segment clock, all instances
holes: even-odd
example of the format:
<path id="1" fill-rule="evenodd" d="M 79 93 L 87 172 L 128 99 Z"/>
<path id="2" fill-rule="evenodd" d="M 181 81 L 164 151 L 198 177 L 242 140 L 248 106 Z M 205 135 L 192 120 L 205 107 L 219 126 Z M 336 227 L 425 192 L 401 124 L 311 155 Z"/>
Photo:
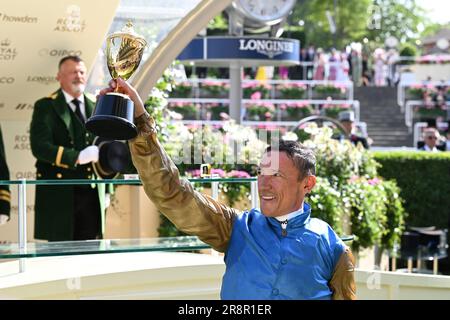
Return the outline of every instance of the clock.
<path id="1" fill-rule="evenodd" d="M 279 23 L 285 19 L 293 8 L 297 0 L 234 0 L 231 6 L 234 11 L 244 19 L 244 24 L 247 26 L 254 27 L 271 26 Z"/>

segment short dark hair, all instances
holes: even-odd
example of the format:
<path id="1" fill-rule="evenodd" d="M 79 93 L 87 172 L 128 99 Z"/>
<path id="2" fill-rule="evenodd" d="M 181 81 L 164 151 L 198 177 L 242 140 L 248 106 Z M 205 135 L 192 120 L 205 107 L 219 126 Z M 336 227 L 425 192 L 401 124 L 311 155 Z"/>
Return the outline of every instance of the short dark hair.
<path id="1" fill-rule="evenodd" d="M 288 157 L 292 160 L 295 166 L 299 172 L 299 179 L 302 179 L 307 176 L 315 175 L 315 171 L 316 159 L 315 155 L 313 151 L 302 144 L 298 142 L 290 140 L 281 140 L 277 142 L 274 142 L 266 148 L 265 152 L 267 153 L 273 150 L 286 153 Z"/>
<path id="2" fill-rule="evenodd" d="M 62 64 L 66 61 L 69 60 L 76 62 L 76 63 L 83 62 L 83 61 L 79 56 L 75 55 L 69 55 L 64 57 L 60 60 L 58 65 L 58 69 L 60 69 Z"/>

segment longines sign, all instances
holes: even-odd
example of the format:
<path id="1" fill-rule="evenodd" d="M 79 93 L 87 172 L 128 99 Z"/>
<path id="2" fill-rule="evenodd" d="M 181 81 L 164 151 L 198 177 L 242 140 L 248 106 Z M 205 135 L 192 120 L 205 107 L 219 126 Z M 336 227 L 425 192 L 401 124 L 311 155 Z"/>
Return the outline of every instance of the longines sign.
<path id="1" fill-rule="evenodd" d="M 278 55 L 285 53 L 290 53 L 294 52 L 294 46 L 293 42 L 279 40 L 251 39 L 240 39 L 239 42 L 240 45 L 239 48 L 240 51 L 255 51 L 258 53 L 265 55 L 270 58 L 272 58 Z"/>
<path id="2" fill-rule="evenodd" d="M 57 82 L 57 80 L 55 76 L 47 75 L 29 75 L 26 79 L 27 82 L 31 82 L 48 85 L 49 84 L 53 84 Z"/>
<path id="3" fill-rule="evenodd" d="M 274 38 L 252 37 L 205 37 L 192 40 L 177 58 L 182 61 L 209 61 L 213 62 L 238 60 L 245 64 L 245 61 L 257 60 L 261 63 L 278 65 L 283 64 L 297 64 L 299 61 L 299 54 L 300 44 L 298 40 L 292 39 Z"/>

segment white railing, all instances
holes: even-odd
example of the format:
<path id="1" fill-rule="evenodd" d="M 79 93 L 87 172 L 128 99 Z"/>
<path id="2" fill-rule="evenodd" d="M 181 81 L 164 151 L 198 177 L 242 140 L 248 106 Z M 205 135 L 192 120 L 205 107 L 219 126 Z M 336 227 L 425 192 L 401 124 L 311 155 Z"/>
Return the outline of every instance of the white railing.
<path id="1" fill-rule="evenodd" d="M 270 93 L 270 97 L 274 100 L 277 96 L 277 85 L 283 84 L 286 85 L 301 85 L 306 87 L 307 99 L 313 99 L 313 88 L 317 86 L 333 86 L 337 88 L 345 88 L 345 99 L 352 100 L 354 99 L 354 90 L 352 81 L 341 81 L 319 80 L 263 80 L 265 81 L 250 79 L 242 79 L 242 86 L 244 87 L 249 84 L 265 84 L 271 86 Z M 193 97 L 197 98 L 201 98 L 201 94 L 200 89 L 204 83 L 217 83 L 221 85 L 228 86 L 230 85 L 230 80 L 228 79 L 203 78 L 199 79 L 190 79 L 182 82 L 192 84 L 193 92 Z M 326 94 L 322 95 L 326 98 Z"/>
<path id="2" fill-rule="evenodd" d="M 416 88 L 420 87 L 425 88 L 435 88 L 441 86 L 446 86 L 450 87 L 450 81 L 442 82 L 444 81 L 434 81 L 412 82 L 408 81 L 406 82 L 401 82 L 398 84 L 397 91 L 397 102 L 403 113 L 405 110 L 405 108 L 407 100 L 407 89 L 412 88 Z"/>
<path id="3" fill-rule="evenodd" d="M 251 99 L 242 99 L 242 104 L 250 104 L 267 103 L 272 104 L 275 106 L 292 103 L 298 103 L 308 105 L 313 105 L 316 113 L 319 114 L 321 105 L 349 105 L 355 114 L 355 121 L 360 122 L 360 104 L 358 100 L 302 100 L 280 99 L 265 99 L 261 100 Z M 168 99 L 168 103 L 185 103 L 198 104 L 201 106 L 208 103 L 227 104 L 229 105 L 230 99 L 197 98 L 196 98 L 172 98 Z M 254 123 L 267 123 L 267 121 L 256 121 L 244 120 L 246 111 L 244 106 L 241 111 L 241 123 L 245 123 L 249 124 Z M 282 122 L 280 108 L 276 107 L 276 113 L 277 121 Z M 199 120 L 197 121 L 201 121 L 205 124 L 208 123 L 212 123 L 211 120 Z M 186 122 L 191 120 L 182 120 Z"/>
<path id="4" fill-rule="evenodd" d="M 412 132 L 413 120 L 414 116 L 414 112 L 413 108 L 417 106 L 423 106 L 424 102 L 421 100 L 410 100 L 406 102 L 405 109 L 405 123 L 408 128 L 410 134 Z M 450 102 L 446 102 L 447 109 L 450 105 Z M 448 109 L 446 113 L 449 113 Z"/>

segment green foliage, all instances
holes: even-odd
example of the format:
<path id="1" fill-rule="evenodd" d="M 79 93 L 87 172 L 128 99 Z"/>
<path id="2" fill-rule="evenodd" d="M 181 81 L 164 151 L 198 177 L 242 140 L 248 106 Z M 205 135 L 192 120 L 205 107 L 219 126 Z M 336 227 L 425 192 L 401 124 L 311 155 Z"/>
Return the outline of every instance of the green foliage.
<path id="1" fill-rule="evenodd" d="M 367 248 L 377 243 L 381 244 L 381 239 L 385 232 L 385 227 L 387 219 L 386 215 L 385 196 L 383 189 L 379 184 L 371 184 L 365 179 L 354 179 L 342 188 L 343 203 L 350 213 L 351 227 L 352 232 L 355 236 L 352 246 L 357 251 L 361 248 Z"/>
<path id="2" fill-rule="evenodd" d="M 321 113 L 322 114 L 326 116 L 334 119 L 338 119 L 339 113 L 343 111 L 345 111 L 349 109 L 348 107 L 344 107 L 339 105 L 333 105 L 329 104 L 331 105 L 326 105 L 322 106 Z"/>
<path id="3" fill-rule="evenodd" d="M 186 234 L 176 228 L 175 225 L 162 214 L 160 214 L 160 220 L 161 222 L 158 231 L 160 237 L 169 237 L 186 236 Z"/>
<path id="4" fill-rule="evenodd" d="M 283 99 L 300 99 L 304 98 L 305 93 L 306 89 L 301 87 L 292 87 L 282 86 L 284 87 L 279 87 L 280 94 L 280 98 Z"/>
<path id="5" fill-rule="evenodd" d="M 335 36 L 331 34 L 329 25 L 326 14 L 327 9 L 333 15 L 334 13 L 333 0 L 310 0 L 306 1 L 298 1 L 290 18 L 295 26 L 301 20 L 305 21 L 302 29 L 305 34 L 305 44 L 313 44 L 317 47 L 329 48 L 332 47 L 342 48 L 355 40 L 359 41 L 365 36 L 367 17 L 367 9 L 371 1 L 369 0 L 347 0 L 338 2 L 336 22 L 337 32 Z"/>
<path id="6" fill-rule="evenodd" d="M 197 118 L 197 109 L 196 105 L 189 103 L 188 103 L 181 106 L 174 105 L 170 107 L 171 110 L 182 115 L 184 120 L 193 120 Z"/>
<path id="7" fill-rule="evenodd" d="M 407 88 L 406 92 L 408 100 L 409 99 L 414 99 L 419 100 L 423 99 L 425 93 L 427 89 L 423 87 L 409 87 L 411 88 Z"/>
<path id="8" fill-rule="evenodd" d="M 221 183 L 223 184 L 219 185 L 226 196 L 228 201 L 229 206 L 233 207 L 237 202 L 249 197 L 250 195 L 250 184 L 248 183 L 241 184 L 239 183 Z"/>
<path id="9" fill-rule="evenodd" d="M 447 114 L 447 110 L 438 106 L 432 105 L 430 106 L 417 106 L 414 110 L 414 118 L 426 121 L 427 120 L 432 118 L 435 119 L 439 117 L 445 117 Z"/>
<path id="10" fill-rule="evenodd" d="M 401 48 L 399 53 L 401 57 L 402 56 L 415 57 L 417 54 L 417 50 L 415 46 L 409 43 L 404 43 Z"/>
<path id="11" fill-rule="evenodd" d="M 386 217 L 387 219 L 385 229 L 386 230 L 381 240 L 382 246 L 387 249 L 392 250 L 396 244 L 400 244 L 401 235 L 405 228 L 405 219 L 407 215 L 405 211 L 403 206 L 404 200 L 400 196 L 400 189 L 396 183 L 394 179 L 389 181 L 385 181 L 383 185 L 385 191 L 386 197 L 386 201 L 385 205 L 386 209 Z"/>
<path id="12" fill-rule="evenodd" d="M 266 103 L 252 103 L 247 106 L 246 115 L 246 117 L 250 120 L 261 120 L 263 121 L 266 117 L 267 113 L 271 115 L 271 116 L 275 113 L 275 109 L 274 105 Z"/>
<path id="13" fill-rule="evenodd" d="M 314 215 L 326 221 L 341 235 L 344 229 L 343 217 L 347 215 L 350 219 L 352 232 L 355 236 L 352 246 L 357 250 L 377 243 L 387 248 L 391 247 L 398 239 L 403 227 L 403 219 L 404 211 L 394 182 L 386 182 L 376 179 L 378 166 L 371 153 L 361 147 L 354 147 L 349 141 L 341 143 L 331 138 L 332 130 L 310 126 L 305 130 L 311 137 L 304 143 L 315 150 L 317 158 L 317 169 L 318 183 L 309 200 L 313 208 Z M 210 163 L 213 167 L 228 172 L 232 170 L 244 170 L 254 176 L 254 164 L 258 163 L 266 144 L 259 140 L 255 130 L 237 125 L 231 121 L 225 124 L 220 130 L 205 126 L 201 130 L 188 128 L 181 124 L 169 125 L 169 113 L 165 110 L 167 94 L 175 87 L 169 73 L 159 81 L 146 103 L 148 110 L 155 118 L 159 127 L 160 139 L 171 159 L 180 159 L 184 146 L 190 146 L 189 157 L 200 154 L 204 163 Z M 232 205 L 249 196 L 249 185 L 245 184 L 222 183 L 220 186 L 222 193 L 226 195 L 228 203 Z M 161 236 L 172 236 L 183 235 L 164 216 L 159 230 Z M 226 143 L 229 139 L 244 146 L 241 150 L 242 157 L 231 163 L 226 159 L 233 153 L 233 148 Z M 191 158 L 186 162 L 178 162 L 178 167 L 182 176 L 189 169 L 198 169 L 198 164 Z"/>
<path id="14" fill-rule="evenodd" d="M 415 0 L 353 0 L 337 1 L 336 12 L 334 8 L 334 0 L 305 0 L 297 2 L 290 20 L 292 25 L 297 26 L 300 20 L 304 20 L 304 24 L 300 29 L 305 33 L 303 44 L 313 44 L 317 47 L 329 48 L 333 47 L 343 48 L 352 42 L 361 42 L 365 36 L 375 46 L 383 45 L 387 37 L 394 36 L 398 39 L 400 43 L 412 42 L 420 38 L 419 25 L 423 24 L 426 30 L 433 23 L 425 18 L 425 11 L 417 5 Z M 328 10 L 334 19 L 337 30 L 335 36 L 331 33 L 329 23 L 326 14 Z"/>
<path id="15" fill-rule="evenodd" d="M 222 13 L 213 18 L 208 24 L 207 28 L 208 34 L 208 35 L 217 34 L 224 34 L 228 32 L 228 20 L 226 17 L 224 12 L 222 12 Z"/>
<path id="16" fill-rule="evenodd" d="M 311 205 L 311 209 L 315 218 L 318 218 L 326 222 L 334 229 L 337 234 L 342 235 L 343 233 L 343 228 L 342 219 L 344 212 L 342 204 L 341 195 L 335 188 L 334 189 L 326 178 L 317 177 L 316 185 L 306 201 Z"/>
<path id="17" fill-rule="evenodd" d="M 348 180 L 356 176 L 367 178 L 372 178 L 377 176 L 377 163 L 370 152 L 359 145 L 356 148 L 350 141 L 346 140 L 342 142 L 331 138 L 332 134 L 332 130 L 328 127 L 318 129 L 316 124 L 310 124 L 304 131 L 312 135 L 312 139 L 305 141 L 305 145 L 310 147 L 316 152 L 316 175 L 328 178 L 332 186 L 339 189 L 346 184 Z"/>
<path id="18" fill-rule="evenodd" d="M 316 155 L 316 175 L 319 181 L 310 198 L 316 214 L 316 213 L 338 231 L 350 229 L 355 238 L 352 244 L 353 249 L 357 250 L 379 244 L 386 248 L 392 248 L 393 244 L 399 241 L 399 237 L 404 228 L 404 217 L 405 213 L 395 182 L 378 179 L 377 169 L 379 165 L 375 160 L 372 153 L 360 146 L 355 147 L 348 141 L 340 142 L 331 138 L 332 132 L 331 128 L 319 128 L 314 124 L 309 124 L 304 131 L 310 134 L 310 138 L 303 143 L 313 149 Z M 350 217 L 350 226 L 345 225 L 344 217 Z"/>
<path id="19" fill-rule="evenodd" d="M 372 6 L 369 10 L 369 18 L 373 26 L 373 27 L 368 30 L 368 38 L 377 42 L 383 44 L 387 37 L 392 36 L 396 37 L 400 43 L 411 42 L 419 38 L 420 34 L 418 27 L 421 23 L 427 22 L 424 16 L 425 12 L 421 7 L 417 5 L 415 0 L 404 0 L 400 1 L 396 0 L 374 0 Z M 371 15 L 378 21 L 374 21 L 370 16 Z"/>
<path id="20" fill-rule="evenodd" d="M 270 86 L 263 84 L 254 84 L 247 86 L 243 87 L 243 99 L 247 99 L 251 98 L 252 94 L 259 92 L 261 95 L 261 99 L 268 99 L 270 94 Z"/>
<path id="21" fill-rule="evenodd" d="M 303 106 L 299 107 L 293 106 L 287 106 L 285 110 L 287 116 L 283 117 L 283 120 L 297 121 L 311 115 L 313 112 L 313 110 L 311 106 Z"/>
<path id="22" fill-rule="evenodd" d="M 173 98 L 187 98 L 191 96 L 192 92 L 192 86 L 188 83 L 182 83 L 175 86 L 174 89 L 170 95 Z"/>
<path id="23" fill-rule="evenodd" d="M 340 95 L 341 93 L 341 88 L 337 87 L 333 85 L 318 85 L 314 87 L 314 91 L 317 93 L 322 96 L 335 95 Z"/>
<path id="24" fill-rule="evenodd" d="M 211 120 L 221 120 L 220 113 L 225 113 L 229 114 L 229 106 L 225 104 L 221 104 L 217 105 L 213 105 L 215 106 L 210 105 L 209 104 L 208 109 L 211 113 Z"/>
<path id="25" fill-rule="evenodd" d="M 450 152 L 444 152 L 440 153 L 422 152 L 375 152 L 375 160 L 381 164 L 379 172 L 382 177 L 395 180 L 401 190 L 400 195 L 405 201 L 405 209 L 409 214 L 406 220 L 406 224 L 410 226 L 429 226 L 433 225 L 440 228 L 448 228 L 448 217 L 450 205 Z"/>

